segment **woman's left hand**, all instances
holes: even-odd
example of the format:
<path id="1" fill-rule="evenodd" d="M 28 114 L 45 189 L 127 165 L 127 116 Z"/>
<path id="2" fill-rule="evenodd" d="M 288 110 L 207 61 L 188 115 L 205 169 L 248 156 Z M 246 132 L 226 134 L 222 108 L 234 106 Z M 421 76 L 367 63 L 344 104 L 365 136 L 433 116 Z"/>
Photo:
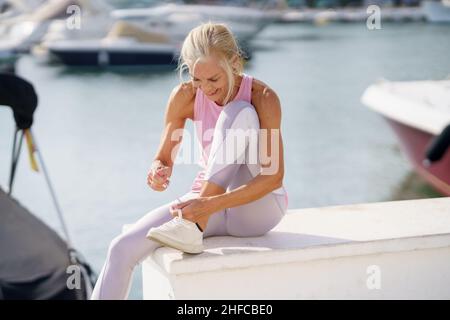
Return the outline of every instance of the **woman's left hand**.
<path id="1" fill-rule="evenodd" d="M 198 197 L 200 198 L 191 199 L 184 202 L 179 203 L 173 206 L 172 207 L 171 213 L 174 217 L 178 215 L 177 210 L 180 209 L 182 210 L 182 217 L 187 220 L 191 221 L 195 223 L 201 220 L 217 211 L 211 198 L 209 197 Z"/>

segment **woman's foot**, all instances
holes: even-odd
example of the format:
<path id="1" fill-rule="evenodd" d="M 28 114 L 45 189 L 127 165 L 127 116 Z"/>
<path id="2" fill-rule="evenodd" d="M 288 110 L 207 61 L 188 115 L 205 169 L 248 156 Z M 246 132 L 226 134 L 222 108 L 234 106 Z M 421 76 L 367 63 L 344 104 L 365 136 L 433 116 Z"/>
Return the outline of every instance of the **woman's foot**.
<path id="1" fill-rule="evenodd" d="M 197 254 L 203 252 L 203 233 L 195 223 L 178 216 L 158 227 L 150 229 L 146 236 L 147 239 L 155 240 L 163 245 L 171 247 L 188 253 Z"/>

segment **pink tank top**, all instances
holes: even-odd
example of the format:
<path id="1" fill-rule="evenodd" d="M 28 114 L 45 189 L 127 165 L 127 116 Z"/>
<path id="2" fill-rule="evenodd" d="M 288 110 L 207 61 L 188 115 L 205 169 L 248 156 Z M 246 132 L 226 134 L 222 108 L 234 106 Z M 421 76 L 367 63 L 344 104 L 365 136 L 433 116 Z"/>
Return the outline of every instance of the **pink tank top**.
<path id="1" fill-rule="evenodd" d="M 204 178 L 207 161 L 209 155 L 210 145 L 212 141 L 215 125 L 223 107 L 218 105 L 207 97 L 200 88 L 197 88 L 194 106 L 194 124 L 201 151 L 201 155 L 199 165 L 203 168 L 198 173 L 191 188 L 191 192 L 200 192 Z M 244 73 L 242 75 L 242 80 L 237 94 L 233 101 L 242 100 L 251 103 L 252 91 L 252 85 L 253 77 Z M 284 193 L 287 203 L 287 194 L 283 188 Z"/>

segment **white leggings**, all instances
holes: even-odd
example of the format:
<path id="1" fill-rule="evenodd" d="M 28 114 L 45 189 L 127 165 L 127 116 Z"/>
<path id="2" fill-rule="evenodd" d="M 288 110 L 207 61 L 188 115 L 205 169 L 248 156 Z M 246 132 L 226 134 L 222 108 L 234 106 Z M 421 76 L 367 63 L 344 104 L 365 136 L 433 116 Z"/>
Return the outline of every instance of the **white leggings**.
<path id="1" fill-rule="evenodd" d="M 184 201 L 193 198 L 198 197 L 198 193 L 189 192 L 178 199 L 149 212 L 136 222 L 130 228 L 112 240 L 108 252 L 106 261 L 102 269 L 90 299 L 107 299 L 112 300 L 127 299 L 131 284 L 131 279 L 134 267 L 151 254 L 162 245 L 145 237 L 150 228 L 159 226 L 172 219 L 169 208 L 179 200 Z M 256 201 L 240 206 L 219 211 L 211 215 L 206 228 L 203 233 L 203 237 L 216 236 L 253 237 L 263 235 L 275 227 L 281 220 L 286 213 L 287 205 L 285 195 L 281 194 L 269 193 Z M 259 120 L 256 112 L 251 104 L 243 101 L 233 101 L 225 106 L 220 115 L 215 128 L 205 179 L 221 186 L 226 189 L 233 189 L 251 180 L 255 174 L 254 166 L 236 161 L 225 164 L 218 160 L 218 156 L 227 147 L 227 140 L 221 133 L 225 133 L 229 129 L 240 128 L 259 129 Z M 248 143 L 237 147 L 236 157 L 242 157 L 243 153 L 248 151 Z"/>

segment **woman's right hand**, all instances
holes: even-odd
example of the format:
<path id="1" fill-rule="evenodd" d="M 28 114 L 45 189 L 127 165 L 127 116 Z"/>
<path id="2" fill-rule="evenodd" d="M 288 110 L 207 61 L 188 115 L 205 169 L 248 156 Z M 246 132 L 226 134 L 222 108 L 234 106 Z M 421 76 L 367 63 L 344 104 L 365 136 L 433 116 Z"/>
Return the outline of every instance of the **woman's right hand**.
<path id="1" fill-rule="evenodd" d="M 147 176 L 147 183 L 149 187 L 156 191 L 164 191 L 168 186 L 170 181 L 170 177 L 172 172 L 172 168 L 164 165 L 160 160 L 155 160 L 152 164 Z"/>

